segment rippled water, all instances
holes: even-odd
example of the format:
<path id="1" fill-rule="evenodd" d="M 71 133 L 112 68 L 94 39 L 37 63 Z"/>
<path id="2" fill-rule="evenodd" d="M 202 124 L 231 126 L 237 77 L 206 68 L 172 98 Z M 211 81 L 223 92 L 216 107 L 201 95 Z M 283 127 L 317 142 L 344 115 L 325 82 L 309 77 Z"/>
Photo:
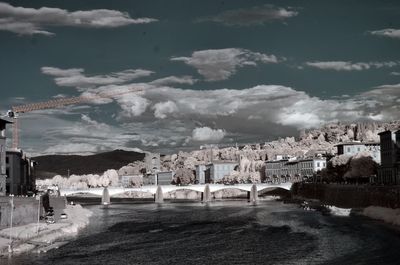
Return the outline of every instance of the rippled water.
<path id="1" fill-rule="evenodd" d="M 32 254 L 0 260 L 1 264 L 156 264 L 400 264 L 400 233 L 396 230 L 380 223 L 360 216 L 342 217 L 326 216 L 318 212 L 304 211 L 295 205 L 285 205 L 280 202 L 270 201 L 259 202 L 255 207 L 243 201 L 226 201 L 224 202 L 214 202 L 208 205 L 199 203 L 131 204 L 115 204 L 106 209 L 96 206 L 88 206 L 95 214 L 90 225 L 75 240 L 60 248 L 45 254 L 36 255 Z"/>

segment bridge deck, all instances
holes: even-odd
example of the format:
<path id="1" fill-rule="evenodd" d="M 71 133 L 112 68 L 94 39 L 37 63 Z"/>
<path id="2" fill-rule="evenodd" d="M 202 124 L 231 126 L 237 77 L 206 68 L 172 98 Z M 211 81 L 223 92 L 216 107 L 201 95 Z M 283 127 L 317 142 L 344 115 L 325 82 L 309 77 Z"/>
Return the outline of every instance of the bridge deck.
<path id="1" fill-rule="evenodd" d="M 162 188 L 162 192 L 166 193 L 179 190 L 191 190 L 199 192 L 204 192 L 206 185 L 209 185 L 210 191 L 215 192 L 220 190 L 231 189 L 239 189 L 245 191 L 251 191 L 253 184 L 238 184 L 234 185 L 214 184 L 198 184 L 196 185 L 179 186 L 173 185 L 165 185 L 159 186 Z M 154 185 L 150 186 L 143 186 L 139 188 L 107 187 L 108 191 L 111 196 L 128 192 L 141 192 L 155 194 L 158 186 Z M 92 188 L 88 189 L 60 189 L 60 196 L 65 196 L 82 193 L 83 194 L 90 194 L 100 196 L 102 196 L 104 188 Z M 255 184 L 258 191 L 269 189 L 284 188 L 282 189 L 290 190 L 292 183 L 288 182 L 287 183 L 275 184 Z"/>

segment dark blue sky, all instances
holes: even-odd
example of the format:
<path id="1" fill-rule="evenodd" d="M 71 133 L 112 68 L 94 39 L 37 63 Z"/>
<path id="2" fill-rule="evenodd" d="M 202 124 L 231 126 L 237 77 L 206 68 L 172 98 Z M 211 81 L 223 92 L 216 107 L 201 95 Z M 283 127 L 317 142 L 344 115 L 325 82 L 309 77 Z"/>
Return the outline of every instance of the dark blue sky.
<path id="1" fill-rule="evenodd" d="M 139 96 L 125 95 L 105 104 L 74 106 L 57 111 L 44 111 L 21 115 L 22 147 L 33 153 L 54 152 L 93 152 L 118 148 L 139 148 L 171 152 L 178 149 L 189 149 L 208 142 L 260 142 L 296 133 L 299 128 L 309 128 L 333 121 L 382 120 L 397 119 L 400 76 L 400 3 L 396 1 L 182 1 L 80 1 L 6 1 L 0 3 L 0 38 L 1 108 L 4 112 L 12 105 L 48 100 L 56 96 L 76 96 L 82 93 L 91 93 L 119 91 L 130 86 L 140 86 L 152 90 Z M 135 71 L 139 69 L 148 72 L 122 80 L 110 78 L 126 70 Z M 76 71 L 62 72 L 69 69 L 80 69 Z M 116 139 L 109 141 L 114 134 Z"/>

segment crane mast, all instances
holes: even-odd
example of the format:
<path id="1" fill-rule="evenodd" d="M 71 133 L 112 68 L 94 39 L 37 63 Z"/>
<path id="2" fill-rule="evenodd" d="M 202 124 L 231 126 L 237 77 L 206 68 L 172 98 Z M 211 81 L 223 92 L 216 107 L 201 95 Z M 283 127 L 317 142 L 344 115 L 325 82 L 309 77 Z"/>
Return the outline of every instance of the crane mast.
<path id="1" fill-rule="evenodd" d="M 87 96 L 81 96 L 55 99 L 47 101 L 16 106 L 12 106 L 11 111 L 8 112 L 8 116 L 14 119 L 12 126 L 12 149 L 18 149 L 19 145 L 19 121 L 18 116 L 22 113 L 26 113 L 38 110 L 49 109 L 57 108 L 62 106 L 73 105 L 86 102 L 89 103 L 94 100 L 99 99 L 111 99 L 116 96 L 131 93 L 143 91 L 143 88 L 133 88 L 126 91 L 115 93 L 101 93 L 93 95 Z"/>

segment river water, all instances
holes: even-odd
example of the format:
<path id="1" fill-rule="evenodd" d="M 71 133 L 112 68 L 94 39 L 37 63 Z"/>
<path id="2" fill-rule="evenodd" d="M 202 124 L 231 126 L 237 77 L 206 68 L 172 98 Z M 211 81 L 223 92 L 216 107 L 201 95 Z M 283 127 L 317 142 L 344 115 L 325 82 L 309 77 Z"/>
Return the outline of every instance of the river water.
<path id="1" fill-rule="evenodd" d="M 155 264 L 333 264 L 400 264 L 400 232 L 393 228 L 362 216 L 339 217 L 328 215 L 315 211 L 304 211 L 296 205 L 273 201 L 260 201 L 255 206 L 243 201 L 221 201 L 208 204 L 194 203 L 166 203 L 158 205 L 153 203 L 139 204 L 114 204 L 106 208 L 92 205 L 87 207 L 94 212 L 90 225 L 82 231 L 79 236 L 59 249 L 53 250 L 47 253 L 23 255 L 0 261 L 5 264 L 19 265 L 26 264 Z"/>

